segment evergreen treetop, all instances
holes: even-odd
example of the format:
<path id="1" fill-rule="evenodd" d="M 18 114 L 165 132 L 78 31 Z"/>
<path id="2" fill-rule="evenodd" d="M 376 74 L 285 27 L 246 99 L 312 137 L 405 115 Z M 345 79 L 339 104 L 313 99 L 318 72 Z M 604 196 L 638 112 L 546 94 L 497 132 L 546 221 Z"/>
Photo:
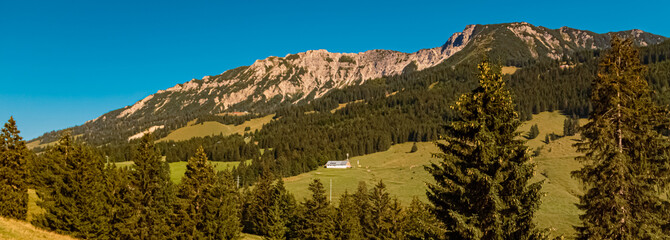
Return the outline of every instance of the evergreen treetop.
<path id="1" fill-rule="evenodd" d="M 25 142 L 19 134 L 20 133 L 12 116 L 5 125 L 0 134 L 0 216 L 18 219 L 25 220 L 27 216 L 28 194 L 28 175 L 27 162 L 30 156 L 30 152 L 26 147 Z"/>
<path id="2" fill-rule="evenodd" d="M 40 199 L 37 203 L 45 212 L 35 217 L 32 224 L 51 230 L 82 238 L 109 238 L 111 229 L 110 221 L 111 215 L 110 210 L 107 206 L 105 168 L 101 158 L 89 147 L 75 141 L 67 132 L 61 138 L 55 146 L 51 147 L 36 160 L 33 177 L 37 194 Z"/>
<path id="3" fill-rule="evenodd" d="M 170 180 L 170 174 L 169 165 L 163 161 L 154 144 L 152 134 L 145 134 L 140 140 L 133 158 L 135 166 L 130 172 L 128 189 L 132 190 L 125 196 L 124 203 L 125 203 L 123 211 L 125 219 L 121 227 L 119 227 L 121 238 L 130 239 L 152 239 L 156 238 L 167 239 L 174 237 L 175 232 L 171 229 L 175 226 L 175 214 L 172 209 L 176 204 L 174 186 Z"/>
<path id="4" fill-rule="evenodd" d="M 183 234 L 190 238 L 202 238 L 206 235 L 201 231 L 205 226 L 205 214 L 203 211 L 208 203 L 209 198 L 208 193 L 214 187 L 215 181 L 215 175 L 213 167 L 207 161 L 207 156 L 202 147 L 199 147 L 194 156 L 188 160 L 186 171 L 179 186 L 177 197 L 182 201 L 181 206 L 181 211 L 180 227 Z"/>
<path id="5" fill-rule="evenodd" d="M 539 207 L 541 182 L 528 184 L 533 174 L 534 165 L 529 162 L 530 158 L 522 141 L 516 137 L 520 134 L 516 131 L 520 123 L 515 112 L 511 94 L 506 88 L 499 67 L 490 65 L 487 60 L 478 65 L 480 86 L 471 93 L 462 95 L 452 108 L 460 115 L 460 119 L 452 122 L 446 128 L 445 143 L 436 143 L 441 152 L 434 155 L 442 160 L 425 168 L 432 175 L 437 183 L 428 185 L 427 196 L 433 206 L 432 210 L 443 223 L 446 228 L 446 237 L 452 239 L 532 239 L 540 236 L 532 220 L 533 214 Z"/>
<path id="6" fill-rule="evenodd" d="M 308 187 L 312 194 L 310 199 L 306 199 L 302 204 L 301 218 L 298 223 L 298 230 L 297 234 L 302 238 L 307 239 L 321 240 L 326 239 L 335 239 L 334 229 L 335 231 L 335 213 L 327 197 L 325 189 L 322 183 L 319 179 L 314 179 L 312 183 L 310 183 Z"/>
<path id="7" fill-rule="evenodd" d="M 586 155 L 578 158 L 584 165 L 582 169 L 573 172 L 573 176 L 583 181 L 587 193 L 580 197 L 579 208 L 585 212 L 580 217 L 584 225 L 576 227 L 579 239 L 657 239 L 667 237 L 669 232 L 661 226 L 668 224 L 668 217 L 660 207 L 669 203 L 658 195 L 667 188 L 669 173 L 668 152 L 669 148 L 667 140 L 654 128 L 664 121 L 660 116 L 658 107 L 652 102 L 649 89 L 643 75 L 646 69 L 641 65 L 637 50 L 630 39 L 623 40 L 613 35 L 610 48 L 600 60 L 597 77 L 592 86 L 591 100 L 593 107 L 588 123 L 582 127 L 582 142 L 576 144 L 578 151 Z"/>

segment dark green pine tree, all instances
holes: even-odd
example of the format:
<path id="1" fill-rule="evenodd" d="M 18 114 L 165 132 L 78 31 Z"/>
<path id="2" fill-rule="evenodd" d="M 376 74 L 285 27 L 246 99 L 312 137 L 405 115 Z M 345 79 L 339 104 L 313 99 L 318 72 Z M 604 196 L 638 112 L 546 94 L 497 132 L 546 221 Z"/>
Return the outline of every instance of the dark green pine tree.
<path id="1" fill-rule="evenodd" d="M 128 167 L 118 167 L 114 164 L 107 164 L 105 169 L 106 185 L 105 198 L 107 202 L 106 206 L 108 209 L 110 220 L 111 230 L 109 235 L 110 239 L 121 239 L 125 220 L 126 220 L 129 207 L 126 202 L 131 191 L 129 187 L 129 178 L 131 169 Z"/>
<path id="2" fill-rule="evenodd" d="M 641 65 L 637 50 L 630 39 L 623 40 L 613 35 L 610 49 L 601 57 L 597 77 L 592 86 L 591 100 L 593 107 L 588 123 L 582 127 L 582 142 L 576 144 L 583 157 L 578 158 L 585 166 L 572 174 L 584 183 L 587 192 L 580 198 L 579 208 L 585 212 L 580 217 L 583 225 L 576 227 L 579 239 L 666 239 L 670 234 L 662 230 L 662 225 L 667 224 L 667 212 L 658 208 L 668 202 L 659 197 L 660 193 L 666 190 L 669 175 L 668 170 L 668 140 L 656 131 L 655 127 L 662 123 L 658 109 L 652 101 L 649 88 L 643 76 L 645 68 Z"/>
<path id="3" fill-rule="evenodd" d="M 335 231 L 334 210 L 328 200 L 324 186 L 319 179 L 314 179 L 312 183 L 309 184 L 309 189 L 312 193 L 311 198 L 302 203 L 302 207 L 297 229 L 297 234 L 303 239 L 319 240 L 326 239 L 335 239 L 334 229 Z"/>
<path id="4" fill-rule="evenodd" d="M 272 175 L 269 169 L 265 168 L 259 178 L 256 184 L 251 191 L 246 194 L 243 208 L 242 221 L 244 228 L 243 232 L 264 236 L 268 236 L 268 231 L 270 223 L 269 217 L 270 210 L 275 201 L 273 194 Z"/>
<path id="5" fill-rule="evenodd" d="M 414 142 L 410 151 L 410 153 L 414 153 L 414 152 L 418 151 L 418 146 L 417 148 L 416 142 Z"/>
<path id="6" fill-rule="evenodd" d="M 108 237 L 111 231 L 110 214 L 105 193 L 106 191 L 105 166 L 99 155 L 95 154 L 91 148 L 74 141 L 70 134 L 66 133 L 60 139 L 56 145 L 47 149 L 36 161 L 34 171 L 33 178 L 37 194 L 41 200 L 36 204 L 46 211 L 34 218 L 33 224 L 40 227 L 81 238 L 99 238 L 104 239 Z"/>
<path id="7" fill-rule="evenodd" d="M 340 197 L 339 201 L 339 205 L 336 209 L 336 239 L 343 239 L 347 240 L 360 239 L 364 239 L 363 237 L 362 226 L 361 226 L 358 213 L 360 206 L 355 200 L 354 196 L 349 194 L 345 190 L 345 193 Z"/>
<path id="8" fill-rule="evenodd" d="M 206 236 L 201 231 L 206 224 L 204 221 L 205 218 L 204 209 L 209 199 L 207 195 L 210 189 L 214 187 L 215 177 L 214 168 L 207 161 L 207 156 L 201 145 L 197 150 L 194 156 L 190 157 L 187 164 L 185 173 L 182 179 L 177 195 L 180 201 L 180 219 L 179 224 L 180 233 L 183 234 L 182 238 L 191 239 L 199 239 Z"/>
<path id="9" fill-rule="evenodd" d="M 564 126 L 563 135 L 566 136 L 573 136 L 578 132 L 579 126 L 578 118 L 577 117 L 573 115 L 573 116 L 564 120 Z"/>
<path id="10" fill-rule="evenodd" d="M 365 225 L 363 225 L 365 235 L 367 239 L 401 239 L 402 218 L 400 205 L 397 199 L 391 198 L 384 183 L 381 181 L 369 192 L 368 199 L 368 213 L 370 218 Z"/>
<path id="11" fill-rule="evenodd" d="M 369 192 L 366 184 L 364 181 L 360 181 L 356 192 L 352 196 L 354 202 L 356 203 L 357 207 L 355 208 L 356 214 L 358 218 L 358 223 L 361 229 L 361 236 L 364 240 L 370 234 L 366 230 L 370 228 L 365 226 L 373 225 L 372 220 L 370 212 L 371 206 L 369 198 Z"/>
<path id="12" fill-rule="evenodd" d="M 296 205 L 295 198 L 285 188 L 283 178 L 278 178 L 278 179 L 274 186 L 272 196 L 274 203 L 270 208 L 268 234 L 269 239 L 286 239 L 299 238 L 295 233 Z"/>
<path id="13" fill-rule="evenodd" d="M 533 124 L 535 125 L 532 125 L 528 134 L 528 139 L 532 139 L 536 138 L 539 134 L 539 126 L 538 128 L 537 124 Z"/>
<path id="14" fill-rule="evenodd" d="M 189 159 L 186 172 L 179 187 L 178 196 L 181 202 L 180 207 L 179 229 L 181 234 L 180 238 L 193 239 L 213 238 L 216 239 L 233 239 L 238 238 L 241 231 L 241 225 L 238 214 L 239 198 L 230 174 L 222 173 L 218 175 L 214 173 L 214 169 L 208 161 L 207 156 L 203 148 L 199 147 L 195 155 Z"/>
<path id="15" fill-rule="evenodd" d="M 208 197 L 204 210 L 203 227 L 201 231 L 206 238 L 215 239 L 239 239 L 242 228 L 240 217 L 240 203 L 239 194 L 236 185 L 230 172 L 225 171 L 217 173 L 213 188 L 208 189 L 206 196 Z"/>
<path id="16" fill-rule="evenodd" d="M 170 174 L 169 165 L 162 159 L 153 143 L 153 138 L 150 134 L 146 134 L 141 139 L 133 158 L 134 166 L 130 174 L 128 181 L 130 190 L 124 198 L 124 208 L 120 214 L 123 215 L 124 221 L 118 228 L 120 232 L 117 234 L 124 239 L 170 239 L 175 237 L 174 224 L 175 214 L 172 209 L 176 204 L 176 200 L 174 186 L 170 179 Z"/>
<path id="17" fill-rule="evenodd" d="M 27 181 L 28 177 L 27 162 L 30 156 L 30 152 L 26 147 L 25 142 L 19 134 L 20 133 L 16 126 L 16 123 L 12 116 L 4 126 L 0 135 L 0 216 L 10 218 L 25 220 L 27 216 L 28 196 L 28 186 Z"/>
<path id="18" fill-rule="evenodd" d="M 441 152 L 434 155 L 442 160 L 425 168 L 435 178 L 435 184 L 429 184 L 427 194 L 429 200 L 433 205 L 432 210 L 445 225 L 447 239 L 532 239 L 540 235 L 532 221 L 534 213 L 539 208 L 541 182 L 528 184 L 534 170 L 534 165 L 529 162 L 530 158 L 522 141 L 517 138 L 520 134 L 516 131 L 520 124 L 510 93 L 506 88 L 499 67 L 492 67 L 486 60 L 479 64 L 479 80 L 480 86 L 471 93 L 462 95 L 452 108 L 460 114 L 460 119 L 452 122 L 445 129 L 447 133 L 444 137 L 445 143 L 436 143 Z"/>
<path id="19" fill-rule="evenodd" d="M 299 237 L 295 232 L 296 226 L 294 226 L 296 211 L 296 206 L 294 197 L 285 189 L 282 178 L 278 179 L 276 184 L 272 185 L 273 179 L 273 175 L 266 166 L 264 167 L 259 179 L 252 191 L 246 194 L 242 214 L 242 221 L 244 228 L 244 232 L 264 236 L 270 239 L 285 239 L 289 237 Z"/>
<path id="20" fill-rule="evenodd" d="M 407 209 L 406 209 L 403 220 L 403 239 L 415 240 L 432 239 L 441 239 L 445 232 L 444 227 L 430 211 L 429 206 L 421 201 L 415 196 Z"/>
<path id="21" fill-rule="evenodd" d="M 274 204 L 269 207 L 268 212 L 268 225 L 266 231 L 267 233 L 266 238 L 270 240 L 279 240 L 286 239 L 287 234 L 289 234 L 288 221 L 288 216 L 283 216 L 283 212 L 280 204 Z"/>

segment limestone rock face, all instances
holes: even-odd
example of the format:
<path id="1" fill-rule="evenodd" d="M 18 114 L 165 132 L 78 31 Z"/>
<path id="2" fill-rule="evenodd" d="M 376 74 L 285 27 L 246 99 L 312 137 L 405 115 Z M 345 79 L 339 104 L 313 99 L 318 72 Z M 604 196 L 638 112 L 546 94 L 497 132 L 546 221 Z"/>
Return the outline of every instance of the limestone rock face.
<path id="1" fill-rule="evenodd" d="M 357 53 L 333 53 L 326 50 L 314 50 L 278 57 L 271 56 L 265 59 L 255 61 L 252 65 L 235 68 L 214 76 L 206 76 L 201 79 L 194 79 L 164 90 L 160 90 L 130 106 L 110 112 L 86 123 L 83 128 L 94 126 L 103 128 L 133 125 L 134 133 L 140 133 L 154 126 L 159 126 L 176 115 L 193 117 L 203 114 L 217 114 L 227 112 L 253 112 L 258 109 L 263 108 L 272 110 L 272 106 L 282 103 L 297 103 L 301 101 L 309 101 L 321 97 L 330 90 L 363 83 L 372 79 L 426 69 L 437 65 L 449 59 L 445 64 L 457 64 L 467 58 L 473 59 L 481 56 L 481 50 L 492 52 L 503 48 L 502 55 L 530 58 L 542 58 L 559 59 L 567 53 L 585 49 L 603 49 L 609 47 L 609 41 L 612 35 L 632 38 L 639 47 L 663 42 L 665 37 L 644 32 L 638 29 L 602 34 L 565 27 L 551 29 L 522 22 L 486 25 L 467 25 L 463 31 L 455 33 L 441 46 L 419 50 L 413 53 L 407 53 L 389 50 L 373 50 Z"/>
<path id="2" fill-rule="evenodd" d="M 207 105 L 213 113 L 223 112 L 235 105 L 245 101 L 255 102 L 281 98 L 281 100 L 299 101 L 306 98 L 319 98 L 333 88 L 340 88 L 354 84 L 360 84 L 368 80 L 402 73 L 409 66 L 416 70 L 420 70 L 434 66 L 463 49 L 472 38 L 475 25 L 468 25 L 463 32 L 454 33 L 443 46 L 427 49 L 423 49 L 413 53 L 406 53 L 389 50 L 371 50 L 359 53 L 333 53 L 326 50 L 312 50 L 295 54 L 289 54 L 283 57 L 271 57 L 256 61 L 250 66 L 233 69 L 216 76 L 206 76 L 201 79 L 195 79 L 158 92 L 122 110 L 115 118 L 122 118 L 138 113 L 148 111 L 158 113 L 168 105 L 174 105 L 168 109 L 181 109 Z"/>

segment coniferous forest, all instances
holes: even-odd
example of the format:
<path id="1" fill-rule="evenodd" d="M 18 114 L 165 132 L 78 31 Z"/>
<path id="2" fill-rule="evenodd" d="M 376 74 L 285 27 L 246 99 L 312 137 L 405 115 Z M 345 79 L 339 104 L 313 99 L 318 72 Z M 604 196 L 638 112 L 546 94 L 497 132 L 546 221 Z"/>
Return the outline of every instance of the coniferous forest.
<path id="1" fill-rule="evenodd" d="M 581 224 L 576 226 L 578 239 L 667 239 L 670 235 L 670 203 L 667 198 L 670 169 L 670 145 L 667 140 L 670 75 L 670 42 L 637 49 L 631 41 L 613 37 L 610 49 L 602 51 L 583 51 L 564 56 L 560 61 L 543 59 L 515 64 L 521 68 L 513 74 L 502 74 L 501 65 L 511 65 L 498 59 L 462 63 L 454 66 L 443 64 L 424 70 L 371 80 L 363 84 L 334 90 L 310 103 L 283 106 L 277 109 L 275 119 L 258 131 L 243 135 L 213 136 L 182 141 L 156 142 L 170 127 L 131 141 L 124 141 L 113 134 L 105 135 L 112 139 L 97 139 L 93 136 L 74 137 L 70 132 L 58 136 L 55 145 L 29 151 L 12 118 L 3 126 L 0 141 L 0 215 L 8 218 L 27 219 L 28 189 L 34 189 L 40 199 L 37 204 L 43 211 L 32 218 L 31 223 L 41 228 L 83 239 L 238 239 L 243 232 L 271 239 L 548 239 L 548 230 L 536 228 L 533 217 L 542 199 L 542 182 L 531 182 L 535 166 L 517 128 L 534 113 L 557 110 L 574 117 L 564 123 L 564 135 L 582 132 L 582 140 L 576 143 L 584 168 L 572 173 L 587 190 L 580 196 Z M 386 151 L 392 144 L 410 142 L 435 141 L 441 152 L 435 154 L 435 163 L 424 167 L 436 182 L 426 186 L 427 202 L 416 199 L 404 206 L 389 192 L 383 180 L 370 187 L 362 182 L 354 192 L 345 192 L 337 202 L 330 202 L 323 182 L 317 178 L 306 187 L 312 195 L 300 202 L 285 187 L 282 178 L 314 170 L 329 160 Z M 187 170 L 179 184 L 171 182 L 168 162 L 187 161 Z M 209 161 L 242 161 L 237 168 L 216 172 Z M 203 118 L 237 125 L 252 116 L 204 117 Z M 589 118 L 588 123 L 580 129 L 575 120 L 579 116 Z M 133 161 L 131 167 L 117 167 L 112 162 Z M 172 126 L 185 126 L 186 118 L 172 121 Z M 349 104 L 333 112 L 342 103 Z"/>

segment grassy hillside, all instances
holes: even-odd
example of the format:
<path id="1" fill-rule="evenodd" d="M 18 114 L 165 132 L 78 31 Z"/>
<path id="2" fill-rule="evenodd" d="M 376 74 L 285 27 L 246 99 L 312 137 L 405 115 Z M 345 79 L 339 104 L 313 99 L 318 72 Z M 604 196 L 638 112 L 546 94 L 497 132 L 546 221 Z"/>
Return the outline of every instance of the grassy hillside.
<path id="1" fill-rule="evenodd" d="M 406 143 L 392 146 L 388 151 L 351 158 L 352 169 L 328 169 L 322 168 L 293 177 L 285 178 L 286 188 L 293 193 L 298 201 L 304 200 L 310 193 L 307 188 L 309 182 L 316 178 L 321 179 L 328 192 L 332 180 L 332 200 L 336 202 L 344 191 L 355 192 L 359 181 L 365 181 L 370 188 L 381 179 L 385 182 L 390 193 L 397 196 L 406 206 L 414 196 L 426 201 L 425 188 L 425 183 L 433 181 L 432 177 L 424 170 L 423 166 L 437 160 L 431 157 L 431 153 L 438 151 L 434 143 L 417 143 L 419 151 L 413 153 L 409 153 L 412 143 Z M 578 202 L 578 196 L 582 191 L 579 182 L 570 176 L 570 172 L 578 169 L 581 165 L 573 159 L 577 154 L 572 145 L 580 136 L 564 137 L 553 141 L 548 144 L 544 143 L 544 135 L 552 133 L 562 135 L 563 127 L 563 121 L 567 118 L 558 112 L 545 112 L 533 116 L 533 120 L 523 123 L 519 130 L 524 135 L 530 130 L 530 126 L 537 124 L 541 134 L 537 138 L 529 140 L 527 144 L 531 150 L 542 147 L 541 154 L 531 160 L 537 164 L 536 173 L 532 181 L 539 181 L 544 180 L 543 189 L 545 195 L 542 199 L 542 205 L 536 216 L 536 220 L 540 228 L 551 228 L 554 235 L 564 235 L 570 239 L 574 232 L 572 226 L 579 223 L 578 216 L 579 212 L 574 204 Z M 360 161 L 360 167 L 355 165 Z"/>
<path id="2" fill-rule="evenodd" d="M 173 140 L 171 141 L 181 141 L 190 139 L 196 137 L 202 137 L 221 134 L 226 135 L 238 134 L 243 135 L 245 127 L 249 127 L 252 132 L 258 129 L 261 129 L 263 125 L 270 122 L 274 116 L 274 114 L 259 118 L 255 118 L 238 125 L 228 125 L 213 121 L 209 121 L 198 124 L 189 124 L 185 127 L 180 128 L 173 131 L 164 138 L 157 140 L 157 142 Z"/>
<path id="3" fill-rule="evenodd" d="M 71 237 L 50 232 L 37 228 L 27 222 L 4 218 L 0 217 L 0 239 L 4 239 L 29 240 L 66 240 L 75 239 Z"/>
<path id="4" fill-rule="evenodd" d="M 359 181 L 367 182 L 368 188 L 372 188 L 379 180 L 383 180 L 390 192 L 397 196 L 404 204 L 408 204 L 415 195 L 425 200 L 425 190 L 424 183 L 432 181 L 430 176 L 422 167 L 432 160 L 431 153 L 438 150 L 432 143 L 418 143 L 418 151 L 414 153 L 409 153 L 413 143 L 405 143 L 392 146 L 388 151 L 375 153 L 363 156 L 353 157 L 350 161 L 353 167 L 349 169 L 330 169 L 322 168 L 293 177 L 285 178 L 286 187 L 299 201 L 309 196 L 308 185 L 313 179 L 317 178 L 321 179 L 328 191 L 332 179 L 333 201 L 338 201 L 340 195 L 346 190 L 351 193 L 356 191 Z M 361 166 L 356 166 L 358 161 Z"/>
<path id="5" fill-rule="evenodd" d="M 55 233 L 40 229 L 34 226 L 27 222 L 12 219 L 8 219 L 0 217 L 0 239 L 5 240 L 74 240 L 74 238 L 64 235 L 57 234 Z M 241 240 L 260 240 L 264 238 L 256 235 L 242 233 Z"/>

